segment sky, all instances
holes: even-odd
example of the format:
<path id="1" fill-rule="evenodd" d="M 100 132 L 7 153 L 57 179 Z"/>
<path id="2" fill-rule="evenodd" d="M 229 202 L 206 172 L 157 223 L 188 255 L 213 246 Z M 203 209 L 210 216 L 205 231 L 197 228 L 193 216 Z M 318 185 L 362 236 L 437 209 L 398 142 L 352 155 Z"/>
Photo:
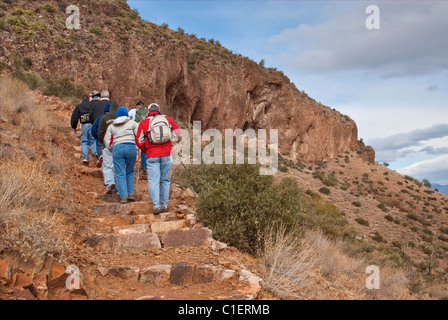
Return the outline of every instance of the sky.
<path id="1" fill-rule="evenodd" d="M 185 0 L 181 1 L 169 0 L 128 0 L 128 4 L 139 12 L 143 19 L 158 24 L 167 23 L 170 29 L 184 28 L 185 32 L 202 38 L 219 40 L 226 48 L 258 62 L 264 58 L 266 67 L 275 67 L 289 77 L 299 90 L 303 90 L 312 98 L 351 117 L 358 125 L 358 137 L 376 150 L 376 161 L 389 163 L 389 168 L 421 180 L 425 178 L 434 183 L 448 185 L 448 35 L 448 1 L 358 1 L 354 0 L 338 1 L 305 1 L 299 0 L 277 1 Z M 378 11 L 367 10 L 370 5 L 375 5 Z"/>

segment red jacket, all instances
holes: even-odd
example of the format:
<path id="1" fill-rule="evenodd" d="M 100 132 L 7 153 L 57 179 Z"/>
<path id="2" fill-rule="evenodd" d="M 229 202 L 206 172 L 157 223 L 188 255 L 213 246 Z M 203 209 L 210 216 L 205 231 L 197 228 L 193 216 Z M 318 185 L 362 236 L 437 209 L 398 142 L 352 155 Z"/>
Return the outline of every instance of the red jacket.
<path id="1" fill-rule="evenodd" d="M 157 111 L 154 111 L 149 114 L 147 118 L 140 122 L 137 133 L 136 140 L 137 145 L 142 151 L 146 153 L 148 159 L 149 158 L 160 157 L 171 156 L 172 145 L 171 141 L 161 144 L 156 144 L 150 143 L 146 137 L 146 133 L 149 129 L 149 125 L 150 121 L 149 117 L 157 115 Z M 171 126 L 173 131 L 180 129 L 178 125 L 170 118 L 167 116 L 166 118 Z"/>

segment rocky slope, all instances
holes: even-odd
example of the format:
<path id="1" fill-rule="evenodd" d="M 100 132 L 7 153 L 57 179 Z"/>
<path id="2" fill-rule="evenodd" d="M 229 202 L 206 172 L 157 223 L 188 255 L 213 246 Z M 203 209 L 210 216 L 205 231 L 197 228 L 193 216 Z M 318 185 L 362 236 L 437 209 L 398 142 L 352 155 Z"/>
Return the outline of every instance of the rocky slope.
<path id="1" fill-rule="evenodd" d="M 203 129 L 212 128 L 223 129 L 230 128 L 279 129 L 280 151 L 294 160 L 311 161 L 330 159 L 345 151 L 365 149 L 364 145 L 357 141 L 357 127 L 353 120 L 315 101 L 296 88 L 283 73 L 261 67 L 249 58 L 234 54 L 214 41 L 208 41 L 144 21 L 121 0 L 99 1 L 77 1 L 81 11 L 81 30 L 65 30 L 65 9 L 71 1 L 29 1 L 21 0 L 2 4 L 4 10 L 1 34 L 2 46 L 0 53 L 1 68 L 6 72 L 15 72 L 25 64 L 25 74 L 34 71 L 47 78 L 68 77 L 86 90 L 109 89 L 114 99 L 131 108 L 139 99 L 148 103 L 157 101 L 166 113 L 185 125 L 194 121 L 201 121 Z M 374 161 L 374 151 L 370 149 L 365 153 L 367 161 Z"/>

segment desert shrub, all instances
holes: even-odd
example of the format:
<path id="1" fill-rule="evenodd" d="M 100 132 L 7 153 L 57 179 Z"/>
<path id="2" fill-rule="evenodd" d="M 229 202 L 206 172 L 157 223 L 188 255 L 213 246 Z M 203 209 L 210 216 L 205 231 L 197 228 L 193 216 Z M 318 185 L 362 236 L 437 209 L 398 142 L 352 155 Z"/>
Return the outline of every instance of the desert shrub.
<path id="1" fill-rule="evenodd" d="M 384 218 L 389 221 L 392 222 L 394 221 L 394 218 L 390 215 L 386 215 Z"/>
<path id="2" fill-rule="evenodd" d="M 376 206 L 382 210 L 382 211 L 387 212 L 388 210 L 385 203 L 382 202 Z"/>
<path id="3" fill-rule="evenodd" d="M 80 99 L 84 93 L 84 89 L 80 86 L 75 86 L 69 78 L 63 77 L 62 78 L 52 79 L 47 80 L 47 87 L 43 90 L 43 94 L 50 96 L 53 95 L 62 98 L 75 97 Z"/>
<path id="4" fill-rule="evenodd" d="M 379 232 L 375 232 L 374 236 L 372 236 L 372 239 L 377 242 L 386 242 L 386 241 L 383 237 Z"/>
<path id="5" fill-rule="evenodd" d="M 353 201 L 352 204 L 353 205 L 356 207 L 361 207 L 362 206 L 360 202 L 358 201 Z"/>
<path id="6" fill-rule="evenodd" d="M 346 229 L 347 223 L 341 213 L 333 206 L 318 199 L 310 199 L 299 188 L 294 180 L 287 178 L 275 184 L 272 176 L 260 176 L 258 165 L 190 165 L 185 169 L 175 170 L 173 180 L 185 187 L 192 187 L 199 195 L 197 203 L 199 219 L 212 229 L 217 239 L 234 246 L 243 251 L 254 254 L 264 246 L 263 234 L 266 230 L 274 225 L 281 225 L 288 231 L 299 237 L 305 227 L 311 228 L 316 227 L 322 230 L 327 234 L 333 236 L 339 236 L 351 233 Z"/>
<path id="7" fill-rule="evenodd" d="M 356 222 L 361 225 L 365 226 L 369 226 L 369 222 L 366 220 L 362 218 L 358 218 L 354 220 L 356 221 Z"/>
<path id="8" fill-rule="evenodd" d="M 102 34 L 102 32 L 100 28 L 96 27 L 91 27 L 88 31 L 93 34 L 98 35 L 96 36 L 101 36 Z"/>
<path id="9" fill-rule="evenodd" d="M 41 9 L 42 9 L 50 13 L 55 13 L 56 11 L 56 7 L 51 3 L 49 2 L 47 2 L 42 5 L 41 4 Z"/>
<path id="10" fill-rule="evenodd" d="M 319 189 L 319 192 L 323 194 L 328 195 L 330 194 L 330 190 L 328 188 L 324 187 L 323 187 Z"/>

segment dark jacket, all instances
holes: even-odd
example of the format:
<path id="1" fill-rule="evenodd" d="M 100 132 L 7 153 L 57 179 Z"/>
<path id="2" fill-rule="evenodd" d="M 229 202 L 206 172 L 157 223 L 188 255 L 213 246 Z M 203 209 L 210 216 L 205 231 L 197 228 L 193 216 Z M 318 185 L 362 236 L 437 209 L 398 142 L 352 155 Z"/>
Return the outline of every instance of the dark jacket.
<path id="1" fill-rule="evenodd" d="M 110 112 L 111 102 L 108 102 L 105 107 L 104 109 L 104 113 L 99 117 L 96 120 L 93 124 L 91 128 L 91 133 L 93 137 L 97 140 L 98 140 L 98 136 L 99 124 L 102 117 L 106 114 Z"/>
<path id="2" fill-rule="evenodd" d="M 117 102 L 113 102 L 110 108 L 110 112 L 102 116 L 99 122 L 98 133 L 98 141 L 102 142 L 104 147 L 106 147 L 106 146 L 103 141 L 107 131 L 108 127 L 115 119 L 117 111 L 119 108 L 119 106 Z"/>
<path id="3" fill-rule="evenodd" d="M 111 101 L 107 99 L 104 100 L 94 101 L 91 102 L 90 115 L 90 121 L 93 123 L 102 115 L 104 114 L 104 109 L 107 103 Z"/>
<path id="4" fill-rule="evenodd" d="M 73 111 L 71 118 L 71 126 L 75 131 L 80 120 L 81 116 L 90 112 L 90 109 L 91 105 L 89 101 L 90 100 L 84 100 L 78 105 L 77 105 Z"/>

